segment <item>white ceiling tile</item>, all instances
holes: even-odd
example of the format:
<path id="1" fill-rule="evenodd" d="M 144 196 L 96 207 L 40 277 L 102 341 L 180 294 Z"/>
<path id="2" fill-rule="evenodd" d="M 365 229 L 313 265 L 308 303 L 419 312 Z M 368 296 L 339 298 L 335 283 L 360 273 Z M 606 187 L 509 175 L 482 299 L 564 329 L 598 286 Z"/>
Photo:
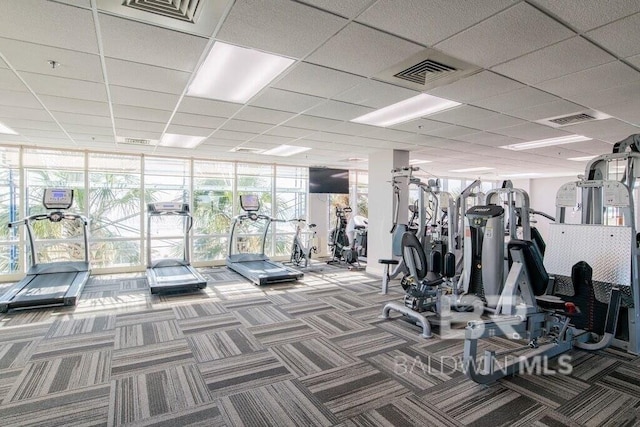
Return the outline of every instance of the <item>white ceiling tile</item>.
<path id="1" fill-rule="evenodd" d="M 272 124 L 279 124 L 295 116 L 293 113 L 257 107 L 246 106 L 233 117 L 237 119 Z"/>
<path id="2" fill-rule="evenodd" d="M 253 133 L 241 132 L 222 130 L 218 129 L 212 136 L 213 137 L 223 139 L 240 141 L 244 141 L 248 140 L 257 136 L 259 134 Z"/>
<path id="3" fill-rule="evenodd" d="M 112 16 L 100 13 L 99 18 L 105 56 L 172 69 L 193 72 L 207 44 L 208 39 L 162 28 Z"/>
<path id="4" fill-rule="evenodd" d="M 154 122 L 167 123 L 171 115 L 170 111 L 151 109 L 124 105 L 114 104 L 113 109 L 114 117 L 119 118 L 135 120 L 149 121 Z"/>
<path id="5" fill-rule="evenodd" d="M 475 121 L 490 117 L 496 114 L 495 112 L 480 108 L 468 105 L 463 105 L 433 114 L 429 115 L 429 119 L 432 120 L 456 124 L 464 126 L 470 121 Z"/>
<path id="6" fill-rule="evenodd" d="M 429 131 L 449 126 L 449 124 L 442 122 L 427 119 L 419 118 L 421 119 L 412 120 L 408 122 L 401 123 L 390 127 L 392 129 L 403 130 L 408 132 L 417 133 L 428 133 Z"/>
<path id="7" fill-rule="evenodd" d="M 493 68 L 493 70 L 528 84 L 533 84 L 597 66 L 609 62 L 616 61 L 613 56 L 581 37 L 574 37 L 569 39 L 518 58 Z"/>
<path id="8" fill-rule="evenodd" d="M 110 89 L 111 98 L 113 103 L 117 104 L 148 108 L 167 110 L 173 110 L 178 102 L 179 95 L 156 92 L 119 86 L 111 84 Z"/>
<path id="9" fill-rule="evenodd" d="M 77 145 L 73 141 L 66 137 L 64 138 L 55 138 L 47 136 L 32 136 L 30 137 L 25 137 L 28 139 L 29 143 L 36 144 L 41 147 L 48 147 L 56 149 L 77 148 Z"/>
<path id="10" fill-rule="evenodd" d="M 605 106 L 627 102 L 637 98 L 637 94 L 640 93 L 640 82 L 633 83 L 594 92 L 580 93 L 573 94 L 567 97 L 571 100 L 585 106 L 596 109 L 601 109 Z"/>
<path id="11" fill-rule="evenodd" d="M 615 61 L 602 65 L 554 79 L 546 81 L 536 84 L 536 87 L 563 97 L 571 98 L 575 95 L 590 93 L 628 84 L 640 80 L 640 73 L 627 65 L 619 61 Z"/>
<path id="12" fill-rule="evenodd" d="M 402 61 L 423 50 L 421 46 L 373 29 L 356 23 L 351 23 L 329 40 L 305 60 L 309 62 L 368 77 L 376 74 Z"/>
<path id="13" fill-rule="evenodd" d="M 619 141 L 633 134 L 640 133 L 640 127 L 634 126 L 616 119 L 612 118 L 608 119 L 591 121 L 563 127 L 563 129 L 569 132 L 594 138 L 602 141 L 614 143 Z"/>
<path id="14" fill-rule="evenodd" d="M 93 126 L 85 125 L 69 124 L 65 124 L 64 127 L 67 132 L 72 133 L 79 133 L 89 135 L 113 136 L 113 130 L 111 126 L 108 127 L 104 126 Z"/>
<path id="15" fill-rule="evenodd" d="M 61 112 L 53 112 L 54 117 L 61 123 L 64 125 L 69 124 L 74 124 L 96 126 L 102 126 L 107 127 L 112 125 L 111 118 L 103 116 L 96 116 L 84 114 Z"/>
<path id="16" fill-rule="evenodd" d="M 243 105 L 202 98 L 185 96 L 182 100 L 177 111 L 181 112 L 204 115 L 208 116 L 229 117 L 238 111 Z"/>
<path id="17" fill-rule="evenodd" d="M 324 101 L 323 98 L 316 97 L 278 89 L 268 88 L 250 103 L 254 106 L 284 111 L 297 112 L 306 110 Z"/>
<path id="18" fill-rule="evenodd" d="M 375 2 L 375 0 L 351 0 L 347 1 L 341 0 L 299 0 L 302 2 L 331 12 L 349 18 L 355 17 L 370 4 Z"/>
<path id="19" fill-rule="evenodd" d="M 27 91 L 27 88 L 17 76 L 16 76 L 12 70 L 8 69 L 0 69 L 0 90 L 21 91 Z"/>
<path id="20" fill-rule="evenodd" d="M 534 88 L 528 87 L 519 89 L 489 98 L 484 99 L 473 102 L 473 104 L 491 110 L 508 113 L 515 110 L 532 107 L 538 105 L 561 100 L 559 98 L 550 94 Z"/>
<path id="21" fill-rule="evenodd" d="M 426 45 L 432 45 L 469 27 L 514 4 L 513 0 L 498 0 L 494 1 L 474 0 L 434 0 L 427 2 L 423 0 L 406 0 L 402 2 L 400 8 L 397 0 L 380 0 L 358 17 L 357 21 Z"/>
<path id="22" fill-rule="evenodd" d="M 284 126 L 278 126 L 269 130 L 266 134 L 275 136 L 291 138 L 301 138 L 306 136 L 315 131 L 310 130 L 292 127 Z"/>
<path id="23" fill-rule="evenodd" d="M 8 68 L 8 67 L 5 61 L 0 58 L 0 68 Z"/>
<path id="24" fill-rule="evenodd" d="M 361 77 L 312 64 L 301 62 L 291 70 L 272 87 L 312 95 L 329 98 L 346 90 L 366 80 Z"/>
<path id="25" fill-rule="evenodd" d="M 288 145 L 292 145 L 295 138 L 283 136 L 275 135 L 262 134 L 255 137 L 247 144 L 255 148 L 265 149 L 265 144 L 269 144 L 271 146 L 276 146 L 284 144 Z"/>
<path id="26" fill-rule="evenodd" d="M 337 100 L 366 106 L 374 108 L 381 108 L 412 97 L 418 95 L 419 92 L 412 90 L 373 80 L 368 80 L 334 97 Z"/>
<path id="27" fill-rule="evenodd" d="M 487 68 L 573 36 L 574 33 L 562 25 L 526 3 L 520 3 L 436 45 L 437 49 L 464 60 Z"/>
<path id="28" fill-rule="evenodd" d="M 334 133 L 338 133 L 348 135 L 357 136 L 362 135 L 368 132 L 374 131 L 381 128 L 378 127 L 346 121 L 331 127 L 330 131 Z"/>
<path id="29" fill-rule="evenodd" d="M 28 138 L 35 137 L 47 138 L 58 139 L 68 139 L 68 137 L 63 131 L 59 129 L 55 131 L 49 130 L 28 129 L 18 128 L 13 129 L 19 134 Z"/>
<path id="30" fill-rule="evenodd" d="M 89 147 L 86 148 L 94 150 L 97 148 L 92 144 L 99 143 L 115 143 L 115 139 L 113 135 L 91 135 L 79 133 L 70 133 L 70 135 L 79 145 L 85 144 L 89 144 Z"/>
<path id="31" fill-rule="evenodd" d="M 618 0 L 610 2 L 604 2 L 600 0 L 567 0 L 560 2 L 556 0 L 532 0 L 532 2 L 540 6 L 578 30 L 582 32 L 596 28 L 640 11 L 640 4 L 635 0 Z"/>
<path id="32" fill-rule="evenodd" d="M 489 132 L 479 132 L 474 134 L 463 135 L 455 138 L 462 141 L 470 142 L 476 144 L 481 144 L 493 148 L 499 146 L 512 144 L 524 141 L 510 137 Z"/>
<path id="33" fill-rule="evenodd" d="M 424 134 L 444 138 L 457 138 L 463 135 L 467 135 L 469 134 L 478 132 L 478 130 L 473 128 L 463 126 L 452 125 L 428 131 Z"/>
<path id="34" fill-rule="evenodd" d="M 45 121 L 41 121 L 30 119 L 10 118 L 12 119 L 2 119 L 2 122 L 12 128 L 22 128 L 44 130 L 48 130 L 57 131 L 61 128 L 49 116 L 49 119 Z"/>
<path id="35" fill-rule="evenodd" d="M 381 139 L 389 141 L 398 142 L 404 142 L 408 138 L 412 136 L 411 132 L 407 132 L 393 129 L 379 128 L 373 128 L 368 130 L 368 132 L 363 133 L 361 136 L 369 138 Z"/>
<path id="36" fill-rule="evenodd" d="M 343 122 L 334 120 L 318 117 L 306 115 L 300 115 L 292 118 L 284 123 L 287 126 L 321 131 L 324 130 L 329 130 Z"/>
<path id="37" fill-rule="evenodd" d="M 17 71 L 26 71 L 40 74 L 98 82 L 103 82 L 102 66 L 98 55 L 64 49 L 3 38 L 0 38 L 0 51 Z M 57 62 L 55 68 L 49 63 L 50 59 Z"/>
<path id="38" fill-rule="evenodd" d="M 339 120 L 351 120 L 374 110 L 373 109 L 353 104 L 337 101 L 329 100 L 306 111 L 306 114 L 327 118 Z"/>
<path id="39" fill-rule="evenodd" d="M 206 137 L 210 135 L 215 129 L 208 128 L 204 128 L 189 126 L 185 126 L 172 124 L 167 128 L 166 133 L 182 135 L 195 136 L 202 136 Z"/>
<path id="40" fill-rule="evenodd" d="M 40 99 L 49 111 L 85 114 L 110 117 L 110 112 L 107 102 L 102 102 L 92 101 L 52 96 L 42 95 Z"/>
<path id="41" fill-rule="evenodd" d="M 65 3 L 73 6 L 87 8 L 91 8 L 91 1 L 89 0 L 54 0 L 61 3 Z"/>
<path id="42" fill-rule="evenodd" d="M 524 85 L 516 81 L 486 70 L 479 73 L 466 77 L 451 84 L 438 87 L 425 92 L 443 98 L 465 103 L 471 103 L 476 100 L 490 97 L 524 87 Z"/>
<path id="43" fill-rule="evenodd" d="M 535 121 L 558 116 L 567 115 L 579 112 L 585 108 L 581 106 L 565 100 L 553 101 L 555 102 L 546 103 L 527 108 L 514 110 L 509 112 L 510 115 L 531 121 Z"/>
<path id="44" fill-rule="evenodd" d="M 191 74 L 185 72 L 142 64 L 110 58 L 106 58 L 105 62 L 109 81 L 110 84 L 167 93 L 181 94 L 184 90 Z"/>
<path id="45" fill-rule="evenodd" d="M 273 126 L 269 124 L 247 121 L 234 119 L 226 122 L 221 128 L 223 130 L 239 132 L 251 133 L 258 134 L 262 133 L 272 128 Z"/>
<path id="46" fill-rule="evenodd" d="M 0 36 L 24 41 L 97 54 L 98 48 L 95 30 L 91 11 L 49 1 L 45 2 L 38 0 L 24 0 L 15 2 L 5 2 L 0 17 Z"/>
<path id="47" fill-rule="evenodd" d="M 0 105 L 13 106 L 25 108 L 31 108 L 38 109 L 42 108 L 40 103 L 30 92 L 16 91 L 4 90 L 0 89 Z"/>
<path id="48" fill-rule="evenodd" d="M 526 123 L 526 121 L 517 118 L 502 114 L 496 113 L 494 115 L 474 120 L 470 120 L 465 123 L 466 126 L 477 129 L 488 131 L 495 129 L 513 126 Z"/>
<path id="49" fill-rule="evenodd" d="M 531 141 L 549 138 L 566 136 L 570 134 L 570 131 L 565 131 L 534 123 L 528 123 L 524 124 L 495 130 L 492 132 L 521 139 L 525 141 Z"/>
<path id="50" fill-rule="evenodd" d="M 637 13 L 586 33 L 587 37 L 599 44 L 613 53 L 623 58 L 635 55 L 640 53 L 640 32 L 636 31 L 640 24 L 640 13 Z"/>
<path id="51" fill-rule="evenodd" d="M 5 106 L 0 106 L 0 117 L 5 118 L 28 119 L 36 121 L 47 121 L 51 120 L 51 116 L 42 108 L 38 109 L 25 108 Z M 10 125 L 11 124 L 7 121 L 2 120 L 4 124 Z"/>
<path id="52" fill-rule="evenodd" d="M 156 122 L 150 122 L 139 120 L 133 120 L 117 118 L 113 121 L 115 121 L 115 125 L 118 135 L 123 135 L 122 130 L 129 130 L 144 131 L 149 132 L 160 133 L 164 130 L 165 124 Z"/>
<path id="53" fill-rule="evenodd" d="M 640 68 L 640 55 L 637 55 L 626 58 L 626 59 L 629 63 L 637 68 Z"/>
<path id="54" fill-rule="evenodd" d="M 246 0 L 241 2 L 236 2 L 217 35 L 217 39 L 244 46 L 248 46 L 265 51 L 296 58 L 301 58 L 310 53 L 332 35 L 336 33 L 347 21 L 344 19 L 299 3 L 282 0 L 271 0 L 267 2 L 259 0 Z"/>
<path id="55" fill-rule="evenodd" d="M 210 116 L 200 115 L 185 113 L 176 113 L 172 119 L 171 124 L 189 126 L 199 127 L 206 128 L 212 128 L 214 129 L 222 125 L 226 119 L 225 118 Z"/>
<path id="56" fill-rule="evenodd" d="M 105 84 L 101 83 L 70 79 L 32 73 L 22 72 L 21 76 L 33 90 L 38 95 L 48 95 L 104 102 L 108 101 L 107 100 Z"/>
<path id="57" fill-rule="evenodd" d="M 602 112 L 629 123 L 640 127 L 640 99 L 637 97 L 627 102 L 619 103 L 606 106 L 601 108 Z"/>

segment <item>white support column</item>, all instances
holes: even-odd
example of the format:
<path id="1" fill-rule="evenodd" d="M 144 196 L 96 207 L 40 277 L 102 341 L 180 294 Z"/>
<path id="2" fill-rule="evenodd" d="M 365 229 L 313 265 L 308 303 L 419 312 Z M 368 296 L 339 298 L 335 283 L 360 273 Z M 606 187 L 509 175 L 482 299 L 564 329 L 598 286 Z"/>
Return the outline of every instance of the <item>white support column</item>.
<path id="1" fill-rule="evenodd" d="M 393 222 L 395 200 L 391 183 L 392 169 L 409 166 L 409 152 L 400 150 L 385 150 L 369 154 L 368 195 L 369 227 L 368 232 L 367 261 L 367 273 L 383 276 L 383 265 L 378 263 L 378 259 L 391 258 L 392 254 L 392 237 L 390 233 Z M 408 216 L 408 182 L 404 178 L 400 184 L 400 194 L 399 217 L 401 223 L 406 223 Z"/>
<path id="2" fill-rule="evenodd" d="M 329 215 L 328 202 L 329 198 L 329 194 L 309 194 L 308 207 L 309 218 L 308 219 L 309 223 L 316 223 L 316 233 L 318 245 L 316 257 L 321 257 L 328 256 L 328 252 L 327 248 L 329 228 L 328 229 Z"/>

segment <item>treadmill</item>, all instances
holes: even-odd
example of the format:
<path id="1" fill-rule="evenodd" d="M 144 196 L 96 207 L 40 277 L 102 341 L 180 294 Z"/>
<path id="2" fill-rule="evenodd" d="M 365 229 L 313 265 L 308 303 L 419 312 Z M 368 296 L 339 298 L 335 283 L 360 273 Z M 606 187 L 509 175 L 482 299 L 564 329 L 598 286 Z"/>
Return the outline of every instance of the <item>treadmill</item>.
<path id="1" fill-rule="evenodd" d="M 9 228 L 25 225 L 29 245 L 31 266 L 22 280 L 9 288 L 0 298 L 0 312 L 4 313 L 11 309 L 16 309 L 53 306 L 72 306 L 76 304 L 77 300 L 90 276 L 88 234 L 88 219 L 82 215 L 64 212 L 72 206 L 74 192 L 70 189 L 53 189 L 49 188 L 44 190 L 43 201 L 44 207 L 52 212 L 30 216 L 23 220 L 13 222 L 8 224 Z M 55 223 L 66 221 L 79 222 L 82 226 L 84 238 L 84 261 L 64 261 L 45 263 L 38 262 L 33 226 L 34 222 L 46 220 Z"/>
<path id="2" fill-rule="evenodd" d="M 259 200 L 257 195 L 240 195 L 240 203 L 242 210 L 246 212 L 235 217 L 230 233 L 228 255 L 226 261 L 226 267 L 238 273 L 248 279 L 255 284 L 260 286 L 277 283 L 295 281 L 303 277 L 303 273 L 270 260 L 265 254 L 265 243 L 270 224 L 275 220 L 268 216 L 256 213 L 260 208 Z M 246 220 L 253 221 L 265 221 L 266 225 L 262 234 L 261 253 L 234 253 L 233 247 L 236 235 L 236 226 Z"/>
<path id="3" fill-rule="evenodd" d="M 176 202 L 148 203 L 147 222 L 147 266 L 146 275 L 151 294 L 174 291 L 204 289 L 207 285 L 207 280 L 196 270 L 190 265 L 189 234 L 193 223 L 193 219 L 190 213 L 188 204 Z M 164 259 L 152 262 L 151 253 L 151 227 L 152 217 L 179 216 L 183 217 L 184 245 L 183 259 Z"/>

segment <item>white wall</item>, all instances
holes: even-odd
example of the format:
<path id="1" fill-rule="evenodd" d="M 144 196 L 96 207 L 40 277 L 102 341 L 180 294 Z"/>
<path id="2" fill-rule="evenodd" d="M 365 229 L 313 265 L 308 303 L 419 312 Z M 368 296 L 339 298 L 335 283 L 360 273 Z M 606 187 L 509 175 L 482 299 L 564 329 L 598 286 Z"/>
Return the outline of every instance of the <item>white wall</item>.
<path id="1" fill-rule="evenodd" d="M 530 180 L 530 188 L 529 192 L 531 208 L 540 211 L 544 212 L 554 217 L 556 216 L 555 198 L 558 190 L 562 185 L 578 179 L 570 177 L 556 177 L 554 178 L 543 178 Z M 537 227 L 541 234 L 543 239 L 547 240 L 549 220 L 540 216 L 535 216 L 537 223 L 532 225 Z M 580 212 L 567 212 L 566 222 L 572 223 L 575 222 L 580 222 Z"/>

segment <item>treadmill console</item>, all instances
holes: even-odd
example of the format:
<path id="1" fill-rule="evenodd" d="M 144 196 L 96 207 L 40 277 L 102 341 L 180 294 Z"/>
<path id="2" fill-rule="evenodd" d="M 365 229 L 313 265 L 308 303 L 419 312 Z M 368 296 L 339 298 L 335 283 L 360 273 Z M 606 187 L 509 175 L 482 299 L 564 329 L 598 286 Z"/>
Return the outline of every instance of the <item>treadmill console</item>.
<path id="1" fill-rule="evenodd" d="M 240 203 L 241 207 L 244 211 L 249 213 L 253 212 L 257 212 L 260 208 L 260 204 L 258 196 L 254 194 L 250 195 L 240 195 Z"/>
<path id="2" fill-rule="evenodd" d="M 43 200 L 43 204 L 46 209 L 68 209 L 72 206 L 73 200 L 73 189 L 54 189 L 48 188 L 44 190 Z"/>
<path id="3" fill-rule="evenodd" d="M 189 212 L 189 205 L 184 203 L 178 202 L 158 202 L 154 203 L 148 203 L 148 211 L 150 214 L 171 213 L 181 214 Z"/>

